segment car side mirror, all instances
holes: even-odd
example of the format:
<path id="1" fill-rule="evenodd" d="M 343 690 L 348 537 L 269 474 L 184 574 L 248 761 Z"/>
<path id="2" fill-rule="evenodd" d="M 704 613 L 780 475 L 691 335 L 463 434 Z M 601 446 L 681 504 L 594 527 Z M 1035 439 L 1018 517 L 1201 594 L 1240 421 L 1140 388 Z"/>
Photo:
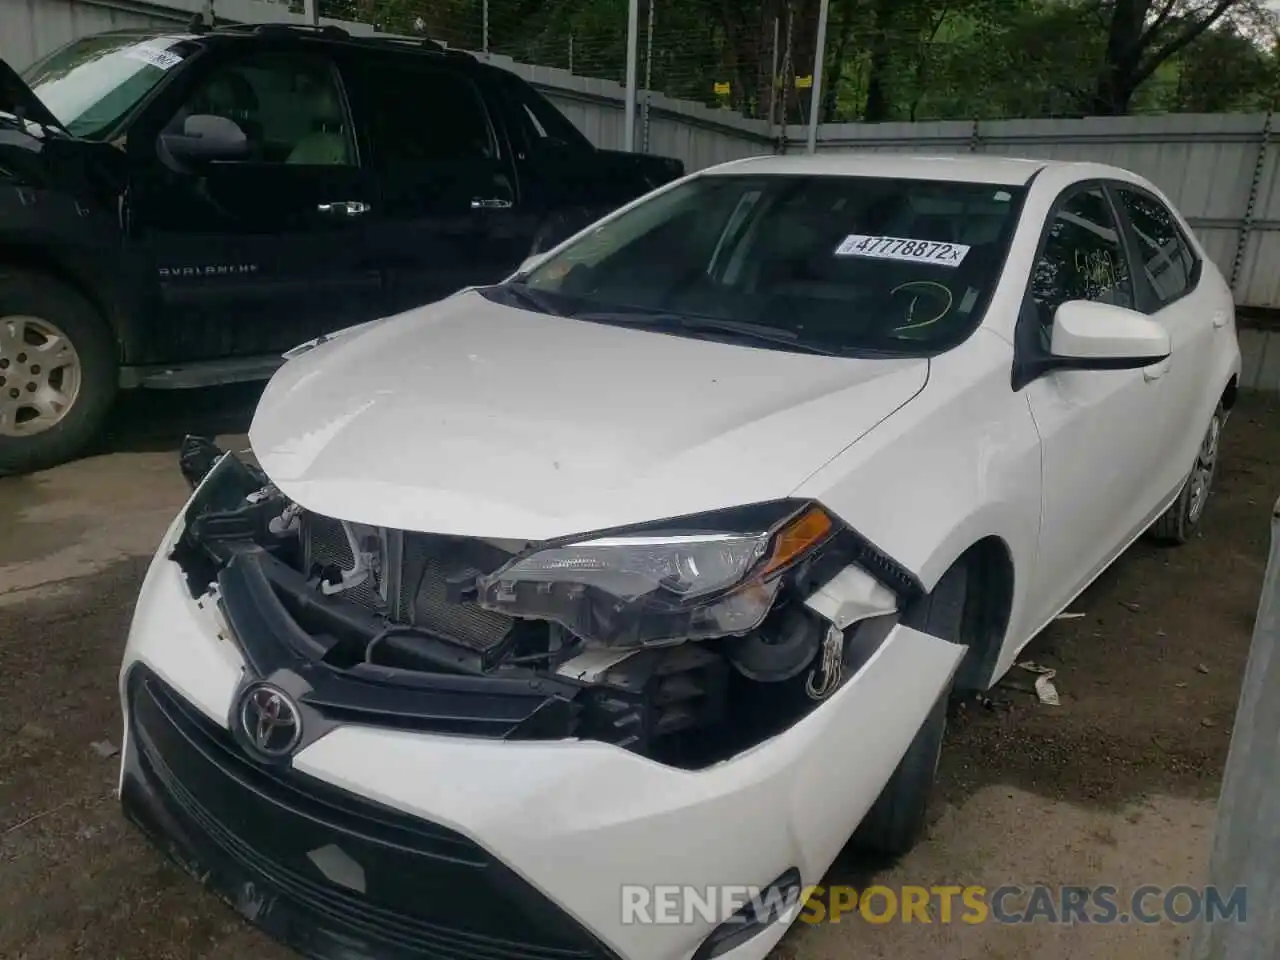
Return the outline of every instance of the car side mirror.
<path id="1" fill-rule="evenodd" d="M 1050 347 L 1050 353 L 1060 366 L 1081 369 L 1129 369 L 1149 366 L 1167 358 L 1173 350 L 1170 335 L 1160 323 L 1138 312 L 1119 306 L 1083 300 L 1073 300 L 1061 304 L 1054 313 Z"/>
<path id="2" fill-rule="evenodd" d="M 166 133 L 161 135 L 161 143 L 164 150 L 174 159 L 185 162 L 231 161 L 244 159 L 250 154 L 247 136 L 237 123 L 227 118 L 215 115 L 195 114 L 185 119 L 181 133 Z"/>

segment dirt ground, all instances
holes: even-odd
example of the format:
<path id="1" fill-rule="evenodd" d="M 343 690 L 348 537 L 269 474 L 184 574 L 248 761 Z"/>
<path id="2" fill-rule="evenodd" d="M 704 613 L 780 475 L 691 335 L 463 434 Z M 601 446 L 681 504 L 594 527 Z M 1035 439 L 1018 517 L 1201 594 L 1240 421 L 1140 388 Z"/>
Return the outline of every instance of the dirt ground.
<path id="1" fill-rule="evenodd" d="M 1202 539 L 1177 551 L 1137 545 L 1070 609 L 1086 616 L 1054 624 L 1026 654 L 1056 671 L 1062 706 L 1042 706 L 1024 689 L 998 688 L 990 704 L 967 703 L 952 723 L 929 837 L 896 866 L 842 857 L 827 879 L 832 884 L 1111 884 L 1126 892 L 1141 884 L 1202 883 L 1216 797 L 1267 551 L 1269 509 L 1280 489 L 1280 405 L 1249 396 L 1230 421 L 1218 488 Z M 233 435 L 245 429 L 253 391 L 231 390 L 197 395 L 136 397 L 119 413 L 101 454 L 34 477 L 0 479 L 0 913 L 0 957 L 4 960 L 162 960 L 287 960 L 289 953 L 267 941 L 144 844 L 118 813 L 113 796 L 120 731 L 115 681 L 119 655 L 147 557 L 184 494 L 172 451 L 185 428 Z M 940 960 L 1110 958 L 1162 960 L 1177 956 L 1188 935 L 1186 927 L 869 924 L 850 914 L 837 924 L 796 927 L 776 950 L 777 960 L 928 957 Z"/>

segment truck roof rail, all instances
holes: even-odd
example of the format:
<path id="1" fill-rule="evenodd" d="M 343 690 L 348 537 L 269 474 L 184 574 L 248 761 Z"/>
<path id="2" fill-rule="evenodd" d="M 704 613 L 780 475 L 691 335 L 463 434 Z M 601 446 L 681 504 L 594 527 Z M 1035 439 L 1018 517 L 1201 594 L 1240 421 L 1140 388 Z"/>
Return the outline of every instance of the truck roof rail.
<path id="1" fill-rule="evenodd" d="M 405 46 L 413 46 L 439 53 L 457 55 L 462 51 L 452 50 L 442 43 L 428 38 L 397 35 L 376 35 L 372 36 L 361 36 L 356 39 L 381 43 L 393 43 Z"/>
<path id="2" fill-rule="evenodd" d="M 336 40 L 366 44 L 392 44 L 416 47 L 423 50 L 453 57 L 473 59 L 469 53 L 451 48 L 440 42 L 426 37 L 379 34 L 375 25 L 373 34 L 355 34 L 335 25 L 318 25 L 274 22 L 270 23 L 243 23 L 223 22 L 212 28 L 204 25 L 202 16 L 198 13 L 191 22 L 191 31 L 203 33 L 215 28 L 218 32 L 267 36 L 315 36 Z"/>
<path id="3" fill-rule="evenodd" d="M 263 23 L 263 24 L 248 25 L 250 33 L 260 36 L 304 35 L 319 36 L 339 40 L 351 40 L 351 34 L 344 29 L 331 25 L 319 25 L 284 23 Z"/>

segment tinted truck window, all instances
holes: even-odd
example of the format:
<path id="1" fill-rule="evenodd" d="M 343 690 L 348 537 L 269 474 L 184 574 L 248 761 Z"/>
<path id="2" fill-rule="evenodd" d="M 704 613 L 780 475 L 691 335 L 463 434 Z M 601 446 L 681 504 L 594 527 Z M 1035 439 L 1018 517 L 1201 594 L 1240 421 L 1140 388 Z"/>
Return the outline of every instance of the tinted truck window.
<path id="1" fill-rule="evenodd" d="M 434 165 L 455 165 L 480 160 L 492 160 L 496 155 L 496 142 L 484 102 L 479 91 L 469 79 L 459 73 L 431 65 L 387 60 L 366 62 L 363 71 L 365 89 L 370 94 L 370 130 L 373 140 L 375 166 L 382 170 L 426 169 Z"/>

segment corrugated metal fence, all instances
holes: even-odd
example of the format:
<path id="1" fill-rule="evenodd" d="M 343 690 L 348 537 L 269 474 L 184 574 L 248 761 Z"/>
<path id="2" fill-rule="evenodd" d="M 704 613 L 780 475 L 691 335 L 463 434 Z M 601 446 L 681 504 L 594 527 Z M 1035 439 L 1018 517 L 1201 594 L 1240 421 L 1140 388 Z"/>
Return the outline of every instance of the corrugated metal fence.
<path id="1" fill-rule="evenodd" d="M 823 125 L 819 132 L 819 150 L 836 152 L 871 151 L 934 153 L 970 152 L 1112 163 L 1146 176 L 1168 194 L 1190 220 L 1203 244 L 1231 283 L 1240 307 L 1280 311 L 1280 147 L 1272 114 L 1253 115 L 1175 115 L 1089 119 Z M 0 0 L 0 56 L 19 69 L 60 44 L 90 33 L 127 26 L 178 26 L 204 7 L 203 0 Z M 654 153 L 680 157 L 691 171 L 743 156 L 802 149 L 806 131 L 799 126 L 772 132 L 765 121 L 745 119 L 725 111 L 642 92 L 649 114 L 647 132 L 637 131 L 637 141 Z M 599 147 L 621 149 L 624 143 L 624 89 L 615 82 L 575 76 L 564 70 L 517 64 L 504 57 L 489 59 L 521 75 L 542 89 Z M 1241 330 L 1245 386 L 1280 391 L 1280 329 L 1273 324 Z M 304 20 L 281 4 L 260 0 L 216 0 L 220 17 L 251 22 Z M 373 33 L 370 26 L 328 20 L 355 33 Z"/>

